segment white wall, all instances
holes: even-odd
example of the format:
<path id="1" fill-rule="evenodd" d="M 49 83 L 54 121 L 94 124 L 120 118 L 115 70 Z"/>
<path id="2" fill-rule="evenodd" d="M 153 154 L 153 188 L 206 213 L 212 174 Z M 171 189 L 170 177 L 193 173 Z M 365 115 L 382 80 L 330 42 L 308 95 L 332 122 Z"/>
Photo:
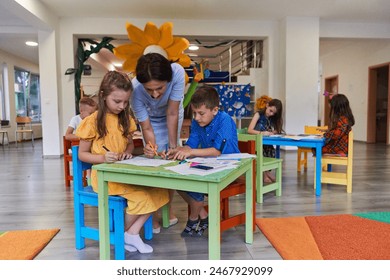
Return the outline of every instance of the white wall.
<path id="1" fill-rule="evenodd" d="M 286 18 L 285 23 L 286 36 L 285 43 L 285 90 L 285 103 L 283 104 L 285 111 L 284 127 L 286 132 L 296 134 L 303 133 L 304 125 L 317 125 L 318 99 L 318 91 L 317 87 L 318 77 L 319 45 L 319 18 Z"/>
<path id="2" fill-rule="evenodd" d="M 320 62 L 322 66 L 322 70 L 321 87 L 323 92 L 325 78 L 338 75 L 339 83 L 339 92 L 345 94 L 349 99 L 351 108 L 355 118 L 354 134 L 355 140 L 363 141 L 367 141 L 367 109 L 368 87 L 368 67 L 390 62 L 390 39 L 324 39 L 320 41 Z M 320 106 L 323 108 L 324 104 L 324 98 L 321 98 Z M 327 116 L 321 116 L 323 120 Z"/>

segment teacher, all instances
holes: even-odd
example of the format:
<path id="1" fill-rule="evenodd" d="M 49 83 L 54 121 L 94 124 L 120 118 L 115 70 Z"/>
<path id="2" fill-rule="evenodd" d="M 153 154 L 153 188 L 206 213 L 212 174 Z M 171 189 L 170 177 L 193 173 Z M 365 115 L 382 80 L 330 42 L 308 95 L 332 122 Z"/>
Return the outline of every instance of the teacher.
<path id="1" fill-rule="evenodd" d="M 136 66 L 136 77 L 132 80 L 134 89 L 131 99 L 132 110 L 140 125 L 144 143 L 144 154 L 148 157 L 155 156 L 154 147 L 160 152 L 167 152 L 176 148 L 179 143 L 181 127 L 183 122 L 184 114 L 183 103 L 185 84 L 185 71 L 183 67 L 177 63 L 172 63 L 162 55 L 157 53 L 149 53 L 140 57 Z M 177 224 L 177 218 L 172 214 L 170 209 L 170 225 Z M 170 197 L 172 201 L 174 191 L 170 191 Z M 158 228 L 153 231 L 158 233 Z M 154 146 L 153 148 L 150 143 Z"/>

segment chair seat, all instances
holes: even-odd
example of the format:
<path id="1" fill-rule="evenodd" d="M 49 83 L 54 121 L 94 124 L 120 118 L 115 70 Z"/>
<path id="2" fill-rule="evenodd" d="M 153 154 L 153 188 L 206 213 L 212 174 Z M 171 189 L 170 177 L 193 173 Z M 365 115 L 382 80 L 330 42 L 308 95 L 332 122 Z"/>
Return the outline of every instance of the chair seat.
<path id="1" fill-rule="evenodd" d="M 282 159 L 275 158 L 263 157 L 263 166 L 276 166 L 280 164 L 281 162 L 282 164 Z"/>
<path id="2" fill-rule="evenodd" d="M 323 156 L 322 159 L 322 165 L 329 164 L 346 165 L 348 164 L 348 157 L 341 157 L 327 156 Z"/>
<path id="3" fill-rule="evenodd" d="M 84 187 L 85 188 L 81 191 L 76 192 L 79 193 L 77 194 L 84 196 L 82 197 L 87 197 L 92 198 L 96 200 L 96 204 L 94 203 L 95 204 L 87 203 L 93 206 L 97 206 L 98 204 L 98 195 L 93 189 L 91 185 Z M 110 195 L 109 198 L 110 201 L 117 202 L 123 202 L 126 207 L 127 203 L 126 199 L 120 196 L 116 196 Z M 110 207 L 108 208 L 112 208 L 114 207 Z"/>

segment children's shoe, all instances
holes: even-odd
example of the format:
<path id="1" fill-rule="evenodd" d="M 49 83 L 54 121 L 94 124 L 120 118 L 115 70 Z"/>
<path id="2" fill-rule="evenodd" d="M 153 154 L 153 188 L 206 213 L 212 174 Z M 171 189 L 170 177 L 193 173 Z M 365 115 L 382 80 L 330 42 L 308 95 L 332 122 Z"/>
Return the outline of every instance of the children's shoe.
<path id="1" fill-rule="evenodd" d="M 203 236 L 205 231 L 207 230 L 208 226 L 208 217 L 207 217 L 203 219 L 201 219 L 200 218 L 199 223 L 197 228 L 195 232 L 195 234 L 197 237 L 201 237 Z"/>
<path id="2" fill-rule="evenodd" d="M 153 228 L 152 230 L 153 234 L 159 234 L 161 231 L 161 227 L 157 227 L 159 228 Z"/>
<path id="3" fill-rule="evenodd" d="M 177 224 L 178 222 L 178 218 L 173 218 L 169 220 L 169 226 L 172 226 Z"/>
<path id="4" fill-rule="evenodd" d="M 185 228 L 181 234 L 182 237 L 191 237 L 196 236 L 196 231 L 198 227 L 199 221 L 200 220 L 196 220 L 194 221 L 188 220 Z"/>

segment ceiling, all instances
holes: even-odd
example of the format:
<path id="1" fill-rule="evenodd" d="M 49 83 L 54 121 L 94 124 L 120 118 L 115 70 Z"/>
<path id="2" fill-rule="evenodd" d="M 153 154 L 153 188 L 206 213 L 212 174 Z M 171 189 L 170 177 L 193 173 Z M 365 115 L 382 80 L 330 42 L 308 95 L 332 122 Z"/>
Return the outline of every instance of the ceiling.
<path id="1" fill-rule="evenodd" d="M 159 18 L 172 20 L 177 19 L 200 19 L 225 20 L 232 17 L 236 20 L 280 20 L 288 16 L 318 16 L 322 22 L 352 22 L 375 23 L 390 23 L 390 1 L 386 0 L 269 0 L 173 0 L 166 1 L 156 0 L 143 0 L 141 6 L 140 1 L 118 0 L 103 1 L 89 0 L 5 0 L 0 0 L 0 49 L 38 64 L 38 48 L 25 47 L 25 40 L 37 40 L 37 32 L 38 28 L 32 15 L 21 10 L 17 2 L 30 3 L 40 1 L 47 9 L 51 10 L 56 17 L 104 17 L 141 18 Z M 180 34 L 191 41 L 198 39 L 205 45 L 215 45 L 230 38 L 210 38 L 204 37 L 190 38 Z M 211 55 L 215 52 L 220 52 L 219 48 L 201 48 L 199 55 Z M 117 46 L 129 40 L 123 41 L 117 40 L 112 43 Z"/>

